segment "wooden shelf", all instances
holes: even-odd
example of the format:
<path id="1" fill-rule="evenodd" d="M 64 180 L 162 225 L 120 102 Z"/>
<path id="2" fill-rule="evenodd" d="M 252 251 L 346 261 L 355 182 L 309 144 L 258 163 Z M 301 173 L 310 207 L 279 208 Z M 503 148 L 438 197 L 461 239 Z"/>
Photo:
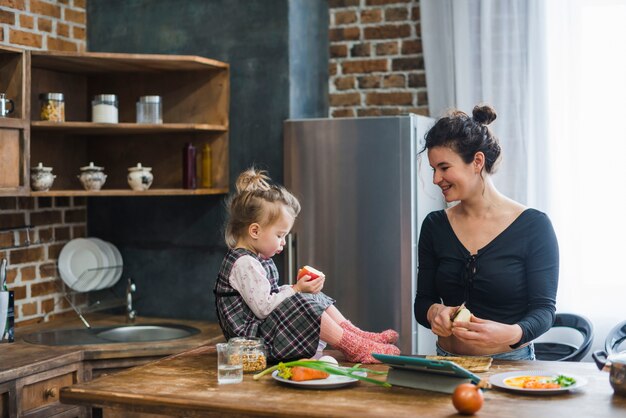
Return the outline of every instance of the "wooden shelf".
<path id="1" fill-rule="evenodd" d="M 50 131 L 71 134 L 100 135 L 113 135 L 117 134 L 121 135 L 134 134 L 175 133 L 214 132 L 227 132 L 227 127 L 222 125 L 183 123 L 148 124 L 126 123 L 111 124 L 87 122 L 64 122 L 32 121 L 31 126 L 33 131 Z"/>
<path id="2" fill-rule="evenodd" d="M 128 189 L 103 189 L 99 191 L 73 190 L 63 190 L 35 191 L 31 192 L 31 196 L 49 197 L 60 196 L 84 196 L 88 197 L 107 196 L 155 196 L 178 195 L 207 195 L 228 194 L 228 188 L 200 188 L 198 189 L 149 189 L 146 191 L 136 191 Z"/>
<path id="3" fill-rule="evenodd" d="M 28 125 L 27 121 L 23 119 L 12 118 L 6 117 L 0 117 L 0 128 L 4 128 L 23 129 Z"/>

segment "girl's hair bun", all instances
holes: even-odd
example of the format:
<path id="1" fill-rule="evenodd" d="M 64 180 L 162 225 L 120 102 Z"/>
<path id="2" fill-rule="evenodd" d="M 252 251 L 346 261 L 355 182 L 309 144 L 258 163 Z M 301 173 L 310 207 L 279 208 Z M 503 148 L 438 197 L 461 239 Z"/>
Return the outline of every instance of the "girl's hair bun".
<path id="1" fill-rule="evenodd" d="M 266 191 L 271 189 L 269 182 L 269 178 L 266 171 L 260 170 L 256 170 L 255 168 L 251 168 L 241 173 L 236 182 L 236 188 L 237 192 L 241 193 L 246 191 L 249 192 L 257 190 Z"/>
<path id="2" fill-rule="evenodd" d="M 497 116 L 496 112 L 494 108 L 488 105 L 476 105 L 473 110 L 473 119 L 477 122 L 484 125 L 488 125 L 495 120 Z"/>

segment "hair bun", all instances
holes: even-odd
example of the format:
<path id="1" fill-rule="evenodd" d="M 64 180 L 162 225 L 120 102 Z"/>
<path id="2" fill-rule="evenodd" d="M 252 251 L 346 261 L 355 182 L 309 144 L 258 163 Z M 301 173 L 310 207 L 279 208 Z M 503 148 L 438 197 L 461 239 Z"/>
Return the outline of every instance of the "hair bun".
<path id="1" fill-rule="evenodd" d="M 268 176 L 266 171 L 260 170 L 256 170 L 255 168 L 251 168 L 241 173 L 236 182 L 236 190 L 240 193 L 246 191 L 262 190 L 265 191 L 269 190 L 271 187 L 268 182 L 270 180 Z"/>
<path id="2" fill-rule="evenodd" d="M 477 122 L 485 125 L 489 125 L 491 123 L 495 120 L 497 116 L 496 112 L 494 108 L 488 105 L 476 105 L 473 110 L 473 119 Z"/>

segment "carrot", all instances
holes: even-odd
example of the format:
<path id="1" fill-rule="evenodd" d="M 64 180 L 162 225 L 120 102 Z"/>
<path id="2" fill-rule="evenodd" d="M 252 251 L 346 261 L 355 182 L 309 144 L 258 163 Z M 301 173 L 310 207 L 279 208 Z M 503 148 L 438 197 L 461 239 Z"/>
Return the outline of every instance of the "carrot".
<path id="1" fill-rule="evenodd" d="M 328 378 L 330 374 L 322 371 L 300 366 L 295 366 L 291 368 L 291 381 L 303 381 L 310 380 L 323 379 Z"/>

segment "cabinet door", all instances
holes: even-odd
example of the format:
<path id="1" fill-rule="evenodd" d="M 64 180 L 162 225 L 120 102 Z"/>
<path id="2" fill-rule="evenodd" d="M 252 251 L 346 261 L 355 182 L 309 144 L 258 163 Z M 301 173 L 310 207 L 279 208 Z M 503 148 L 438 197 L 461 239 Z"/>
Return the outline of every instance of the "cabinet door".
<path id="1" fill-rule="evenodd" d="M 15 416 L 14 407 L 14 391 L 10 383 L 0 384 L 0 418 L 7 418 Z"/>
<path id="2" fill-rule="evenodd" d="M 23 154 L 21 144 L 21 131 L 18 129 L 0 129 L 0 191 L 4 189 L 17 189 L 21 186 L 20 181 L 21 174 L 23 167 L 21 163 L 21 158 Z"/>

